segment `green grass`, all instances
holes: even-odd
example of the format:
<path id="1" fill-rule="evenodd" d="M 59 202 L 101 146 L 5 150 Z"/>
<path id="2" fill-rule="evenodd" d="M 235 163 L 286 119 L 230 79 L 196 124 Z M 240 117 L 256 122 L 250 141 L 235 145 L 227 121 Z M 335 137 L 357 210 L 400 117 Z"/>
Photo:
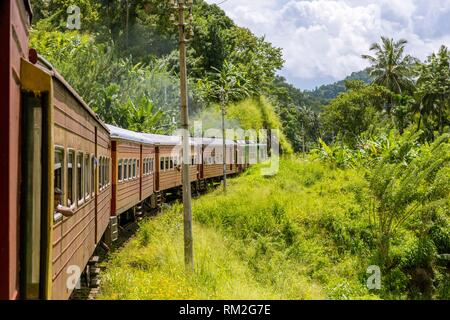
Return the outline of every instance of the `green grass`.
<path id="1" fill-rule="evenodd" d="M 121 250 L 112 255 L 102 279 L 102 292 L 99 299 L 370 299 L 379 297 L 366 289 L 366 269 L 370 265 L 375 245 L 370 232 L 370 225 L 364 210 L 364 196 L 367 187 L 361 173 L 352 169 L 347 170 L 331 169 L 318 162 L 310 162 L 293 158 L 281 160 L 280 171 L 275 177 L 264 177 L 260 175 L 260 166 L 254 167 L 239 177 L 230 180 L 228 192 L 225 196 L 220 189 L 193 201 L 195 272 L 187 275 L 184 270 L 182 214 L 182 205 L 176 205 L 156 218 L 143 222 L 136 236 Z"/>

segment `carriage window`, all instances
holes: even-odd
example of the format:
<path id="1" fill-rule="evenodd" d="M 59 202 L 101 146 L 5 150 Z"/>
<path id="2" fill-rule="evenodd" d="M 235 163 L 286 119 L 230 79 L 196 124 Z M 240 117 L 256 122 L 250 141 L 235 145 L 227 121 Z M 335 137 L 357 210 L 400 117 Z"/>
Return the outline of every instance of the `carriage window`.
<path id="1" fill-rule="evenodd" d="M 161 158 L 160 163 L 160 171 L 163 171 L 164 169 L 164 162 L 165 164 L 164 158 Z"/>
<path id="2" fill-rule="evenodd" d="M 100 157 L 99 162 L 99 189 L 102 190 L 103 186 L 103 159 L 104 158 Z"/>
<path id="3" fill-rule="evenodd" d="M 140 160 L 137 160 L 136 170 L 137 172 L 137 177 L 140 177 Z"/>
<path id="4" fill-rule="evenodd" d="M 91 173 L 91 194 L 94 195 L 95 193 L 95 160 L 93 155 L 91 155 L 90 165 L 91 165 L 90 169 Z"/>
<path id="5" fill-rule="evenodd" d="M 128 161 L 128 178 L 131 180 L 133 178 L 132 173 L 132 161 L 130 158 Z"/>
<path id="6" fill-rule="evenodd" d="M 105 157 L 102 157 L 102 185 L 104 189 L 105 185 L 105 181 L 106 179 L 105 174 L 106 170 L 105 169 L 105 159 L 106 161 Z"/>
<path id="7" fill-rule="evenodd" d="M 168 170 L 170 169 L 170 162 L 169 157 L 166 157 L 165 160 L 165 169 Z"/>
<path id="8" fill-rule="evenodd" d="M 110 174 L 111 170 L 110 165 L 111 159 L 109 158 L 107 158 L 107 184 L 110 185 Z"/>
<path id="9" fill-rule="evenodd" d="M 123 173 L 123 177 L 125 181 L 128 179 L 128 160 L 126 159 L 124 160 Z"/>
<path id="10" fill-rule="evenodd" d="M 90 170 L 89 169 L 89 155 L 87 155 L 85 156 L 84 165 L 84 169 L 85 177 L 84 181 L 85 185 L 85 196 L 88 197 L 89 197 L 90 192 L 89 187 L 90 189 L 89 182 L 90 182 L 89 175 Z"/>
<path id="11" fill-rule="evenodd" d="M 191 164 L 194 165 L 195 165 L 195 158 L 193 155 L 191 158 Z"/>
<path id="12" fill-rule="evenodd" d="M 150 160 L 149 163 L 149 173 L 153 172 L 154 168 L 153 161 L 154 163 L 154 159 L 148 159 Z"/>
<path id="13" fill-rule="evenodd" d="M 105 189 L 106 185 L 106 178 L 107 180 L 106 173 L 106 168 L 107 164 L 106 161 L 107 161 L 106 157 L 103 157 L 103 169 L 102 167 L 103 175 L 102 173 L 103 177 L 103 186 Z"/>
<path id="14" fill-rule="evenodd" d="M 132 177 L 135 178 L 136 178 L 136 159 L 133 159 L 132 162 Z"/>
<path id="15" fill-rule="evenodd" d="M 173 159 L 175 158 L 171 157 L 169 161 L 169 168 L 172 170 L 174 166 L 174 160 Z"/>
<path id="16" fill-rule="evenodd" d="M 54 187 L 59 189 L 64 192 L 64 182 L 63 178 L 64 174 L 64 150 L 56 147 L 55 151 L 55 155 L 54 174 Z"/>
<path id="17" fill-rule="evenodd" d="M 123 179 L 122 174 L 122 167 L 123 161 L 121 158 L 118 162 L 118 180 L 120 183 Z"/>
<path id="18" fill-rule="evenodd" d="M 104 177 L 105 181 L 104 182 L 105 187 L 109 186 L 108 185 L 108 170 L 109 166 L 108 165 L 108 160 L 110 160 L 106 157 L 105 156 L 104 172 Z"/>
<path id="19" fill-rule="evenodd" d="M 71 151 L 68 151 L 68 155 L 67 174 L 68 183 L 67 185 L 68 189 L 67 190 L 67 203 L 69 206 L 69 200 L 71 205 L 74 201 L 75 197 L 74 196 L 74 151 L 69 150 Z"/>
<path id="20" fill-rule="evenodd" d="M 83 188 L 83 163 L 83 154 L 78 152 L 76 164 L 77 166 L 77 174 L 76 178 L 77 182 L 77 192 L 78 200 L 79 202 L 83 200 L 84 191 Z"/>

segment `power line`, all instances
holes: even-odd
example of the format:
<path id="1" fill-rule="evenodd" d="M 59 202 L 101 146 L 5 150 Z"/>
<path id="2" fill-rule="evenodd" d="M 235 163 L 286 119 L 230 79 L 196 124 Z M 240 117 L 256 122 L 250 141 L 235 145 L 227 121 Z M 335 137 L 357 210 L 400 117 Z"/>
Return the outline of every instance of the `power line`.
<path id="1" fill-rule="evenodd" d="M 224 0 L 218 3 L 215 4 L 219 6 L 228 1 L 229 0 Z"/>

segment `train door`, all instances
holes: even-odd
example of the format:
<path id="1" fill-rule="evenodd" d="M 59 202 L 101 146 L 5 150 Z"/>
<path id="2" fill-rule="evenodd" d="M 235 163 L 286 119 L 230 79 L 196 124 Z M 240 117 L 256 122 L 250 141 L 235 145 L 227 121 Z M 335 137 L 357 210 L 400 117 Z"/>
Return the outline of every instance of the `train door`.
<path id="1" fill-rule="evenodd" d="M 54 197 L 53 186 L 54 151 L 52 137 L 52 112 L 51 103 L 52 81 L 50 75 L 37 68 L 33 65 L 23 60 L 22 64 L 21 119 L 21 145 L 20 224 L 20 269 L 19 273 L 20 285 L 20 299 L 49 299 L 51 295 L 51 237 L 53 218 Z"/>

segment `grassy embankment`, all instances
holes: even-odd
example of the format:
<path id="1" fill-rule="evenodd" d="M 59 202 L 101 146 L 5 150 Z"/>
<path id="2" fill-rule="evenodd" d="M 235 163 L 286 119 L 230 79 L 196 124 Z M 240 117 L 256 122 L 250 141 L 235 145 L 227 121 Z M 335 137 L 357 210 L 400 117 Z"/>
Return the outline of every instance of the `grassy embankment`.
<path id="1" fill-rule="evenodd" d="M 143 222 L 137 235 L 121 250 L 113 254 L 104 275 L 101 299 L 316 299 L 377 298 L 365 288 L 366 269 L 370 264 L 373 248 L 368 222 L 360 197 L 366 187 L 365 181 L 356 170 L 333 170 L 317 162 L 306 162 L 296 159 L 282 159 L 279 174 L 270 178 L 261 177 L 259 167 L 254 167 L 240 177 L 231 180 L 229 190 L 226 196 L 219 189 L 194 201 L 195 273 L 187 277 L 184 272 L 182 215 L 180 205 L 176 205 L 156 218 Z"/>

